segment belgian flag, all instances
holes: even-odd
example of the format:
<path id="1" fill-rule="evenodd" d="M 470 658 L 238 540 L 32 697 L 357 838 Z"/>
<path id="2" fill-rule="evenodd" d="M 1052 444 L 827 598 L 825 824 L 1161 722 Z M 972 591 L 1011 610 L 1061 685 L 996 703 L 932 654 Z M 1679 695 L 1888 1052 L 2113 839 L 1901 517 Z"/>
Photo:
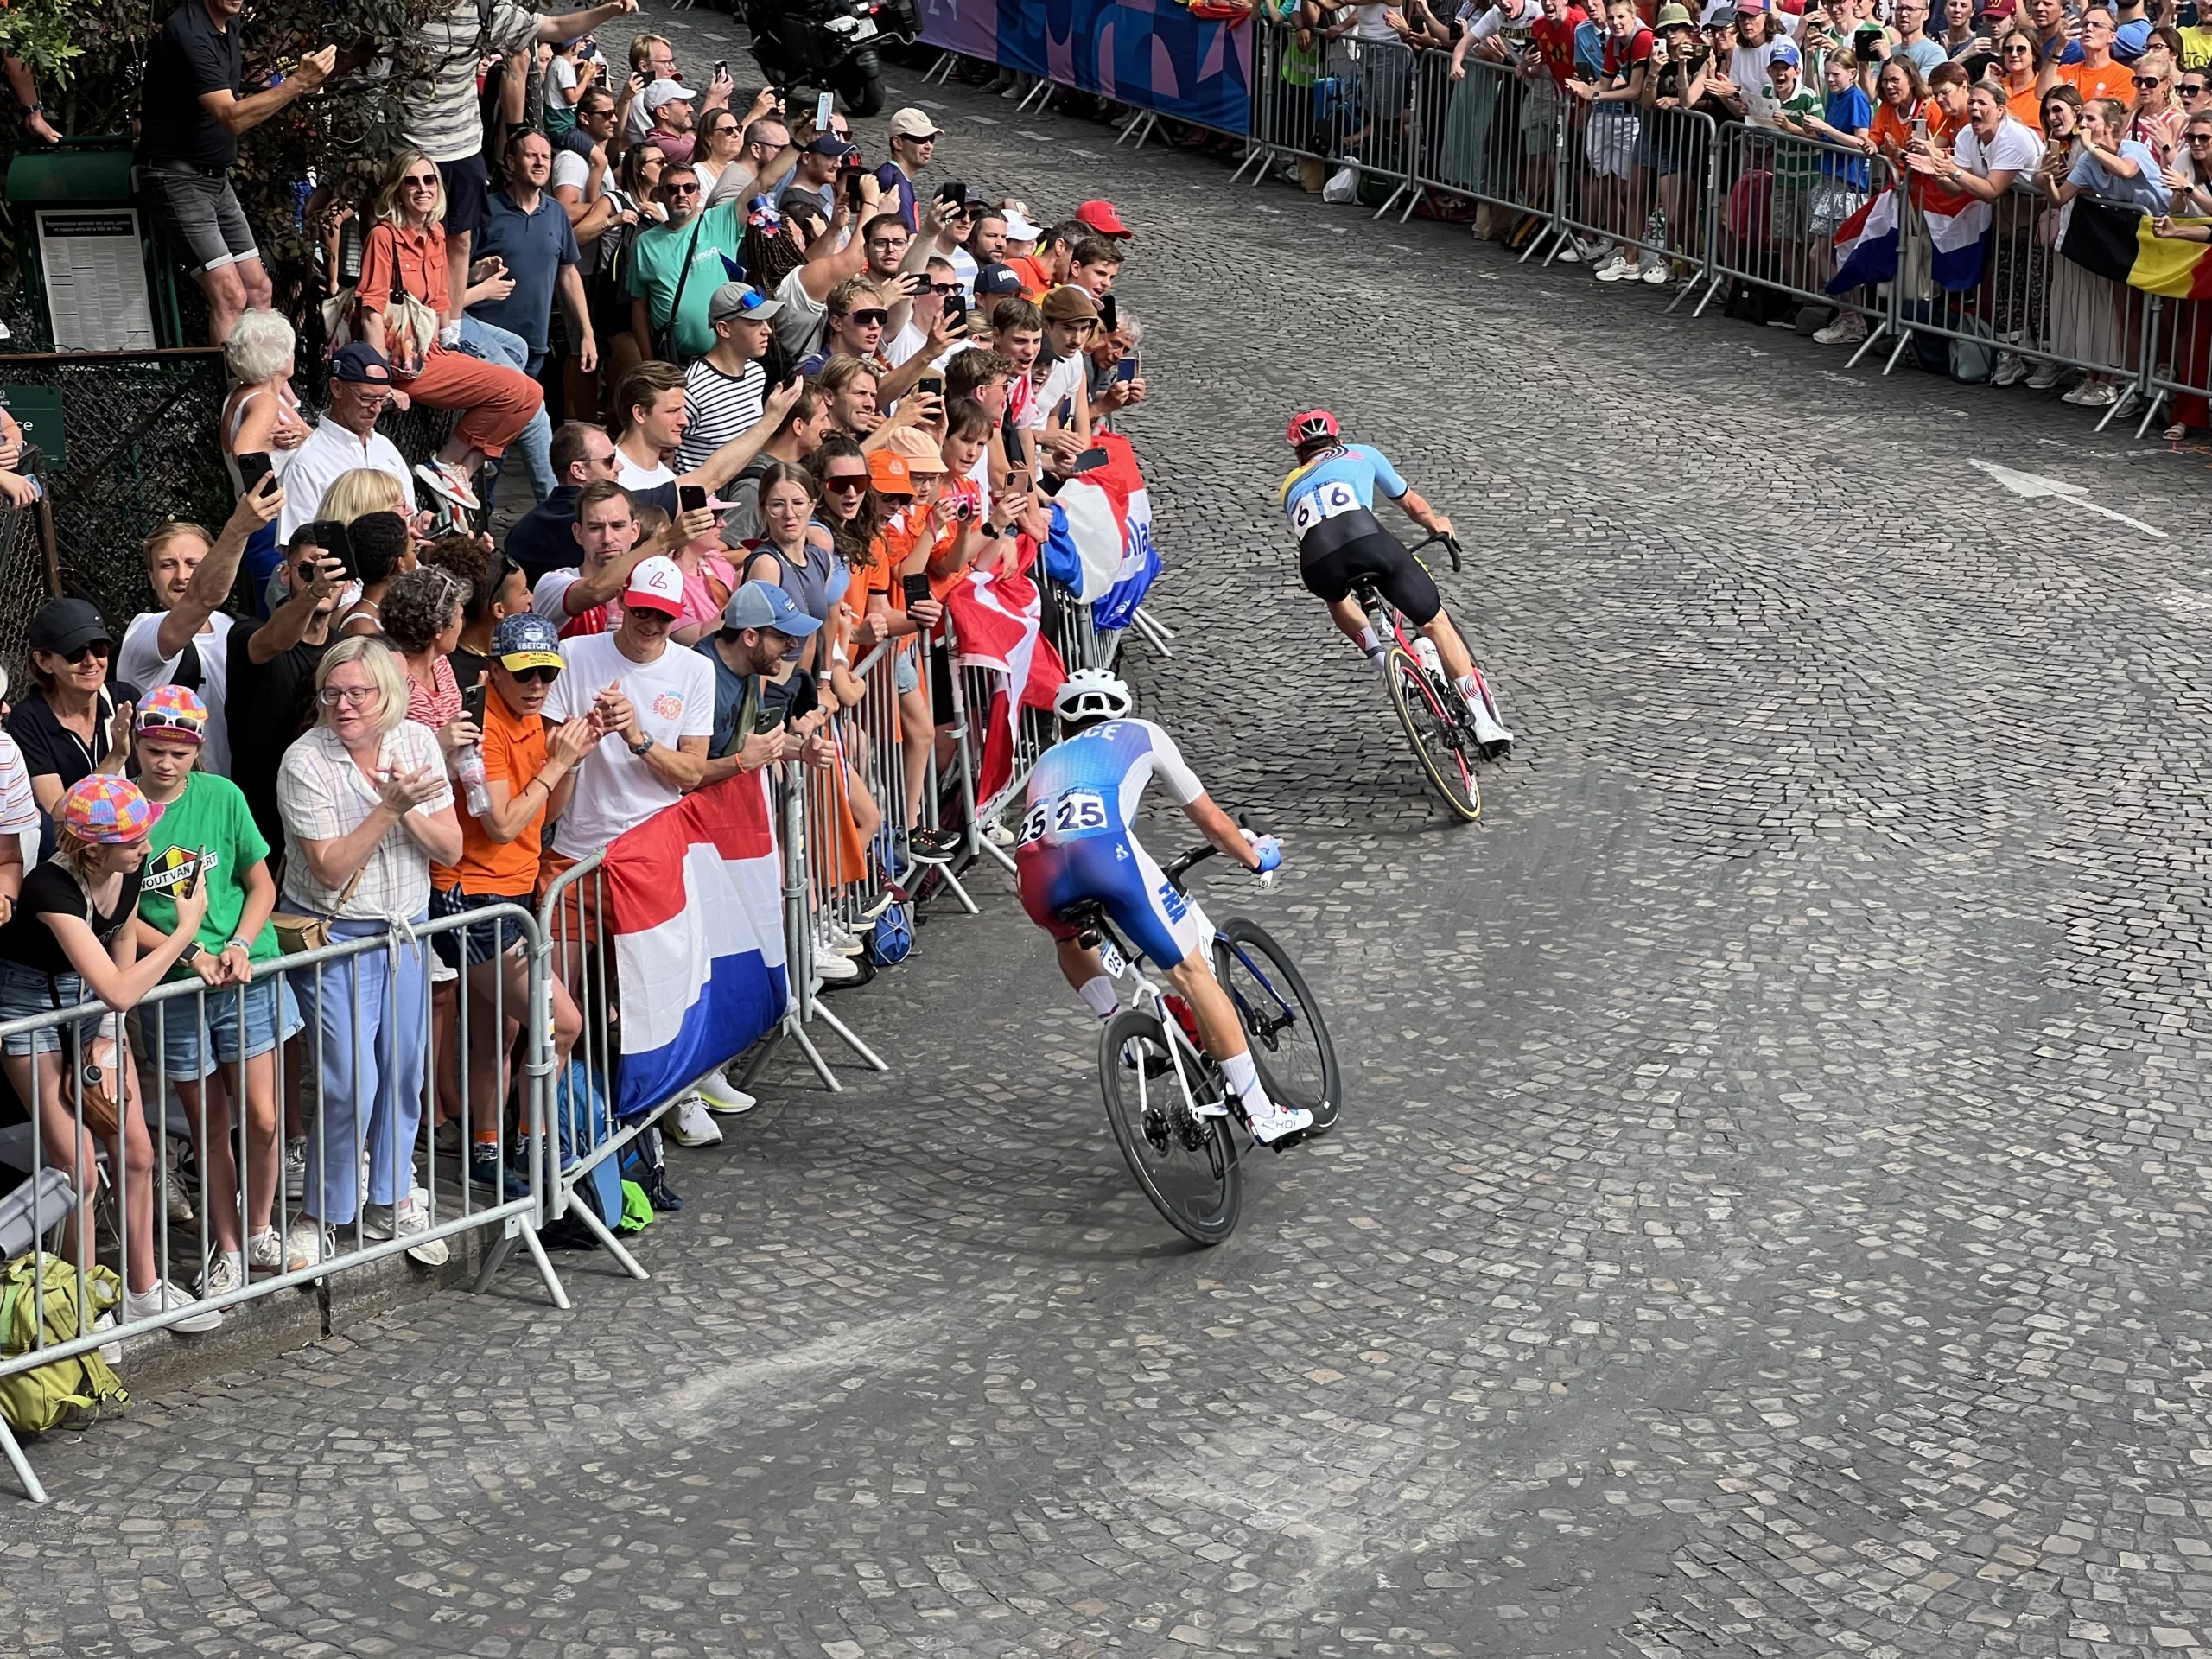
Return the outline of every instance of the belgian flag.
<path id="1" fill-rule="evenodd" d="M 2160 238 L 2153 232 L 2152 217 L 2139 208 L 2101 203 L 2085 195 L 2075 199 L 2061 253 L 2100 276 L 2151 293 L 2183 300 L 2212 299 L 2212 244 L 2195 240 Z M 2204 220 L 2181 220 L 2181 224 L 2202 225 Z"/>

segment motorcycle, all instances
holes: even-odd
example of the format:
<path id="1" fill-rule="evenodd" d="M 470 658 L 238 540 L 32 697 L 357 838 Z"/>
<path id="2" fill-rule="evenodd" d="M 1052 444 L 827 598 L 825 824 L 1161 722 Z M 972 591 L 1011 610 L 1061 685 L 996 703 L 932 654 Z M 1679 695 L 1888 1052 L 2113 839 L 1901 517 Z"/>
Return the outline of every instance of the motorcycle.
<path id="1" fill-rule="evenodd" d="M 835 92 L 854 116 L 867 117 L 879 112 L 885 100 L 880 44 L 889 40 L 911 44 L 921 33 L 918 0 L 747 0 L 746 19 L 753 36 L 753 50 L 765 73 L 789 96 L 803 86 Z"/>

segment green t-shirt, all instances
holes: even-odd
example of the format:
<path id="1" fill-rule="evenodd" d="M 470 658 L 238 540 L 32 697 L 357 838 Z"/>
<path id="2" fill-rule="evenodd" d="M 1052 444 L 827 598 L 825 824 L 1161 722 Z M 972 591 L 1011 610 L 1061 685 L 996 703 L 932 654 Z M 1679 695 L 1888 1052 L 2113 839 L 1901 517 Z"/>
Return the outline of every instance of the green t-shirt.
<path id="1" fill-rule="evenodd" d="M 1808 185 L 1815 175 L 1821 153 L 1814 140 L 1786 131 L 1777 134 L 1775 173 L 1777 182 L 1797 186 Z M 1779 111 L 1794 119 L 1821 116 L 1826 104 L 1822 96 L 1801 82 L 1799 90 L 1788 99 L 1779 101 Z"/>
<path id="2" fill-rule="evenodd" d="M 673 346 L 686 361 L 704 355 L 715 343 L 706 314 L 712 295 L 730 278 L 722 255 L 736 258 L 745 228 L 737 199 L 732 198 L 679 226 L 656 225 L 638 233 L 627 255 L 629 294 L 647 300 L 654 329 L 667 326 L 680 283 L 682 287 L 682 315 L 676 320 Z M 692 248 L 690 281 L 682 280 L 685 248 Z"/>
<path id="3" fill-rule="evenodd" d="M 182 794 L 168 805 L 150 833 L 140 897 L 140 916 L 165 934 L 176 925 L 175 908 L 168 892 L 195 866 L 195 852 L 206 854 L 208 907 L 196 938 L 204 950 L 219 953 L 236 933 L 246 902 L 243 873 L 268 856 L 270 849 L 254 822 L 242 791 L 226 778 L 195 771 L 188 776 Z M 281 954 L 274 927 L 265 921 L 249 949 L 250 960 L 257 963 L 274 959 Z M 168 978 L 190 976 L 193 969 L 181 964 Z"/>

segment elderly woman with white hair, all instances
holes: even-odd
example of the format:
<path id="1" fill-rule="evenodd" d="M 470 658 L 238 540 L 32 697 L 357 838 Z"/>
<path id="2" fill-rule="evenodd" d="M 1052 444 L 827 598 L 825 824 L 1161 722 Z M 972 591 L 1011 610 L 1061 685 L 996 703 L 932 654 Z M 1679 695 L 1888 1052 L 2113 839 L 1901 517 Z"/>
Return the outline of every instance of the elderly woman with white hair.
<path id="1" fill-rule="evenodd" d="M 429 917 L 431 863 L 456 864 L 463 842 L 437 735 L 407 718 L 409 691 L 399 655 L 379 637 L 355 636 L 333 645 L 315 671 L 317 722 L 285 753 L 276 785 L 285 843 L 283 908 L 325 919 L 332 944 L 382 937 L 384 946 L 328 962 L 299 984 L 320 1031 L 309 1046 L 321 1062 L 315 1130 L 309 1135 L 306 1189 L 286 1238 L 287 1268 L 299 1271 L 334 1253 L 332 1230 L 360 1217 L 360 1233 L 371 1239 L 416 1237 L 429 1224 L 426 1196 L 413 1186 L 414 1151 L 423 1096 L 429 1038 L 428 979 L 422 945 L 411 931 Z M 442 1239 L 409 1244 L 408 1254 L 432 1267 L 448 1259 Z M 366 1151 L 366 1209 L 361 1209 L 360 1168 Z"/>
<path id="2" fill-rule="evenodd" d="M 310 433 L 290 380 L 296 361 L 296 338 L 289 321 L 274 310 L 255 309 L 242 313 L 224 345 L 226 365 L 234 385 L 222 410 L 223 457 L 235 493 L 243 495 L 248 485 L 246 469 L 257 474 L 264 466 L 282 479 L 294 453 Z M 260 594 L 282 559 L 276 524 L 271 522 L 250 539 L 242 563 L 251 592 Z"/>

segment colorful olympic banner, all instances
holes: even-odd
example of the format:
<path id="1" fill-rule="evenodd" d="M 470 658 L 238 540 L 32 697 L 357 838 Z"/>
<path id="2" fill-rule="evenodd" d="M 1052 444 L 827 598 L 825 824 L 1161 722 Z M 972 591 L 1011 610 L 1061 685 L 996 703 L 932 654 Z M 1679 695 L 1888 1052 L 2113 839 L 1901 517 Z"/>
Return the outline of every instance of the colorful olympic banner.
<path id="1" fill-rule="evenodd" d="M 1228 22 L 1198 16 L 1177 0 L 922 0 L 924 42 L 1160 113 L 1241 135 L 1249 131 L 1249 92 L 1254 34 L 1249 15 Z"/>

